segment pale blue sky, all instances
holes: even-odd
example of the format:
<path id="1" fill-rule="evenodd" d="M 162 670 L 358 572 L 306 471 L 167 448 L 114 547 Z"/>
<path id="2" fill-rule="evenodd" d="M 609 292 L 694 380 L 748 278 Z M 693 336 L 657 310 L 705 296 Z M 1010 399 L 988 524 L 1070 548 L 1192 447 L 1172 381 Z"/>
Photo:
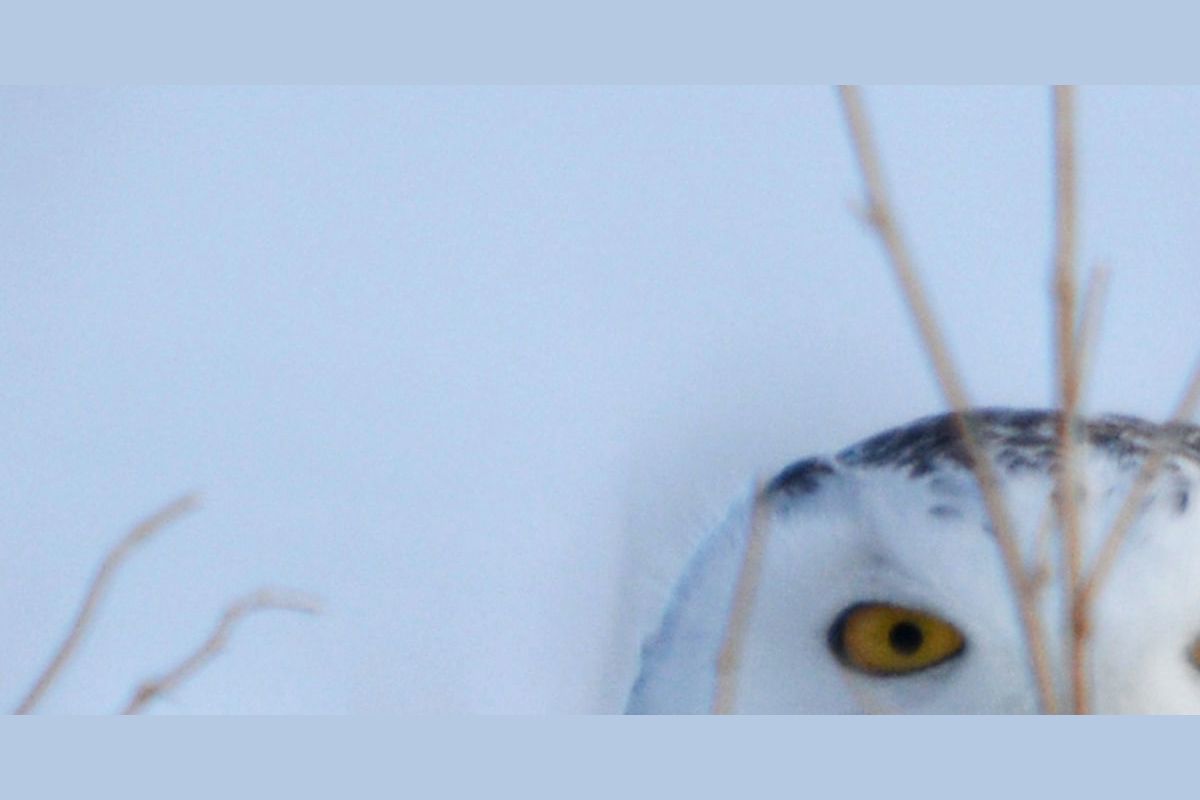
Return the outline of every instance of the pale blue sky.
<path id="1" fill-rule="evenodd" d="M 8 422 L 0 464 L 3 696 L 16 700 L 56 644 L 98 559 L 131 522 L 187 489 L 202 490 L 206 505 L 128 563 L 81 654 L 44 709 L 101 713 L 120 706 L 135 682 L 173 663 L 206 633 L 225 602 L 262 584 L 301 587 L 325 598 L 320 619 L 264 614 L 241 629 L 220 663 L 155 708 L 160 712 L 613 710 L 620 707 L 641 629 L 653 614 L 686 546 L 747 478 L 941 406 L 877 248 L 849 211 L 860 190 L 832 92 L 820 88 L 3 90 L 0 101 L 0 413 Z M 1048 96 L 1039 89 L 877 89 L 867 94 L 901 213 L 976 400 L 992 404 L 1044 404 L 1049 397 L 1047 269 L 1050 238 Z M 1200 147 L 1200 91 L 1095 89 L 1082 92 L 1085 264 L 1102 259 L 1113 268 L 1112 294 L 1091 396 L 1093 408 L 1163 415 L 1200 347 Z"/>

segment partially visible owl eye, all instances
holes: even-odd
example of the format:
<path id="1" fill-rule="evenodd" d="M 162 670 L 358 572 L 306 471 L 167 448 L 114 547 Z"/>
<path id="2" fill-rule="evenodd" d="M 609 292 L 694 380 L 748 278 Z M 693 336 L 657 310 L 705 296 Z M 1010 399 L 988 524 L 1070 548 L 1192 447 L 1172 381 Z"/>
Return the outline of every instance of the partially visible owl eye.
<path id="1" fill-rule="evenodd" d="M 829 629 L 829 646 L 841 663 L 860 672 L 880 676 L 898 676 L 935 666 L 961 654 L 965 648 L 965 638 L 954 625 L 926 612 L 886 603 L 857 603 L 841 613 Z"/>
<path id="2" fill-rule="evenodd" d="M 1197 638 L 1190 646 L 1188 649 L 1188 657 L 1193 666 L 1200 670 L 1200 638 Z"/>

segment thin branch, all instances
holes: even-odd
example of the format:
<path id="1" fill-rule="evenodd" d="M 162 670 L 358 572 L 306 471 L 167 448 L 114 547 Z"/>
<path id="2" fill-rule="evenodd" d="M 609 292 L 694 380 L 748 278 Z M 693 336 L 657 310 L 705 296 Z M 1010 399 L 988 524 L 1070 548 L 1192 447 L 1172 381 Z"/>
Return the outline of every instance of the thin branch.
<path id="1" fill-rule="evenodd" d="M 1078 405 L 1082 408 L 1090 382 L 1092 361 L 1103 320 L 1103 313 L 1112 271 L 1103 265 L 1098 265 L 1090 273 L 1085 287 L 1081 313 L 1074 334 L 1075 348 L 1075 369 L 1078 376 Z M 1044 588 L 1050 577 L 1050 541 L 1055 528 L 1055 505 L 1053 493 L 1040 514 L 1035 541 L 1035 555 L 1032 577 L 1038 591 Z"/>
<path id="2" fill-rule="evenodd" d="M 318 604 L 313 600 L 302 596 L 282 594 L 263 589 L 240 599 L 226 609 L 211 634 L 198 648 L 175 667 L 157 678 L 143 682 L 136 690 L 122 713 L 128 715 L 140 713 L 148 705 L 161 696 L 172 691 L 190 678 L 219 655 L 225 648 L 235 626 L 248 615 L 265 610 L 283 610 L 314 614 L 319 612 Z"/>
<path id="3" fill-rule="evenodd" d="M 858 709 L 858 713 L 865 715 L 897 715 L 905 713 L 893 704 L 886 703 L 878 699 L 864 686 L 853 678 L 848 670 L 837 670 L 845 688 L 852 698 Z"/>
<path id="4" fill-rule="evenodd" d="M 757 594 L 766 542 L 766 517 L 768 506 L 764 493 L 764 486 L 760 483 L 755 490 L 746 543 L 722 646 L 717 661 L 717 678 L 712 705 L 712 714 L 730 714 L 735 710 L 737 682 L 746 632 Z"/>
<path id="5" fill-rule="evenodd" d="M 1103 320 L 1103 313 L 1112 271 L 1102 265 L 1094 268 L 1089 275 L 1085 289 L 1080 318 L 1074 334 L 1075 340 L 1076 371 L 1079 376 L 1079 403 L 1082 408 L 1090 382 L 1092 361 Z M 1055 505 L 1053 494 L 1046 503 L 1040 516 L 1035 539 L 1035 555 L 1031 578 L 1038 591 L 1045 588 L 1050 576 L 1050 545 L 1055 526 Z"/>
<path id="6" fill-rule="evenodd" d="M 1079 359 L 1077 355 L 1076 329 L 1077 185 L 1075 138 L 1075 98 L 1072 86 L 1056 86 L 1053 91 L 1055 163 L 1056 239 L 1054 262 L 1054 296 L 1058 386 L 1060 412 L 1058 420 L 1059 467 L 1055 474 L 1055 498 L 1063 533 L 1065 559 L 1064 593 L 1068 598 L 1069 659 L 1071 666 L 1072 711 L 1085 714 L 1088 707 L 1085 654 L 1085 612 L 1081 606 L 1082 536 L 1080 495 L 1086 495 L 1076 453 L 1082 445 L 1078 423 L 1080 391 Z"/>
<path id="7" fill-rule="evenodd" d="M 171 523 L 198 506 L 198 496 L 191 494 L 179 498 L 139 523 L 108 552 L 92 581 L 67 635 L 50 661 L 37 678 L 33 686 L 16 707 L 14 714 L 30 714 L 60 675 L 63 668 L 75 652 L 88 629 L 114 573 L 135 549 Z"/>
<path id="8" fill-rule="evenodd" d="M 1146 456 L 1130 490 L 1116 516 L 1094 565 L 1082 588 L 1082 593 L 1089 608 L 1104 581 L 1110 573 L 1120 548 L 1132 525 L 1147 493 L 1157 476 L 1168 454 L 1162 442 L 1157 444 Z M 1165 427 L 1187 422 L 1193 415 L 1200 398 L 1200 359 L 1198 359 L 1189 378 L 1185 391 Z"/>
<path id="9" fill-rule="evenodd" d="M 1068 419 L 1077 420 L 1071 427 L 1071 435 L 1059 441 L 1069 443 L 1061 451 L 1065 467 L 1053 495 L 1059 507 L 1059 518 L 1068 521 L 1063 525 L 1067 567 L 1065 579 L 1065 594 L 1068 599 L 1069 663 L 1072 691 L 1072 710 L 1078 714 L 1089 713 L 1089 684 L 1087 680 L 1087 646 L 1090 635 L 1092 610 L 1090 597 L 1084 590 L 1081 544 L 1082 531 L 1084 526 L 1079 498 L 1086 498 L 1088 494 L 1074 446 L 1078 444 L 1083 431 L 1077 422 L 1090 375 L 1091 359 L 1099 333 L 1104 302 L 1110 276 L 1109 270 L 1102 266 L 1093 270 L 1086 285 L 1082 310 L 1074 334 L 1073 355 L 1071 359 L 1073 401 L 1063 401 L 1061 423 Z M 1062 484 L 1076 486 L 1073 496 L 1067 503 L 1068 514 L 1064 516 L 1061 504 L 1065 496 Z M 1044 535 L 1039 528 L 1039 544 Z M 1072 404 L 1076 410 L 1073 414 L 1068 409 Z M 1064 430 L 1060 427 L 1059 435 L 1064 437 Z"/>
<path id="10" fill-rule="evenodd" d="M 1098 344 L 1099 333 L 1103 322 L 1103 312 L 1105 307 L 1112 271 L 1104 265 L 1098 265 L 1090 274 L 1085 288 L 1081 314 L 1075 334 L 1075 342 L 1076 372 L 1079 377 L 1079 403 L 1082 408 L 1091 377 L 1092 357 Z"/>
<path id="11" fill-rule="evenodd" d="M 1050 547 L 1056 519 L 1054 497 L 1050 496 L 1044 504 L 1035 535 L 1034 558 L 1030 581 L 1034 591 L 1040 593 L 1047 585 L 1051 576 L 1051 554 Z"/>
<path id="12" fill-rule="evenodd" d="M 895 219 L 886 190 L 870 130 L 857 88 L 842 86 L 839 93 L 868 198 L 868 220 L 880 238 L 930 359 L 943 396 L 953 412 L 953 419 L 973 466 L 973 473 L 980 487 L 1001 553 L 1008 579 L 1013 586 L 1041 709 L 1052 713 L 1056 706 L 1041 620 L 1037 613 L 1032 586 L 1024 568 L 1014 527 L 1002 498 L 993 466 L 978 443 L 965 415 L 970 406 L 965 390 L 959 378 Z"/>

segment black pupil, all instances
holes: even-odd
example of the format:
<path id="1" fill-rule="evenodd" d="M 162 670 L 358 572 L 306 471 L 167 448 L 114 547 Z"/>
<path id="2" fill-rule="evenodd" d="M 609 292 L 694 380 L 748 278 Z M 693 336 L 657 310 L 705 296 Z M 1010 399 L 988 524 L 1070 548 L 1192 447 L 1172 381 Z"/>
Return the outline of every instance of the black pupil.
<path id="1" fill-rule="evenodd" d="M 905 655 L 912 655 L 920 649 L 924 640 L 923 633 L 917 625 L 908 621 L 903 621 L 896 624 L 890 629 L 888 637 L 889 643 L 894 650 Z"/>

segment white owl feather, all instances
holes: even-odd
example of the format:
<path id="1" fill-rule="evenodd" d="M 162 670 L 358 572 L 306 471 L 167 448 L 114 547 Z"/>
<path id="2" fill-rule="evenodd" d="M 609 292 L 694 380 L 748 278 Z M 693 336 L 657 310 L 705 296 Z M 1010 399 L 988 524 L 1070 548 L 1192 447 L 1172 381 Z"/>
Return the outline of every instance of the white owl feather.
<path id="1" fill-rule="evenodd" d="M 749 712 L 854 712 L 1011 713 L 1039 709 L 1012 588 L 963 443 L 950 415 L 940 415 L 885 432 L 830 457 L 804 459 L 779 473 L 760 496 L 766 510 L 762 570 L 747 628 L 736 688 L 737 710 Z M 1200 629 L 1200 517 L 1191 496 L 1200 474 L 1200 428 L 1185 424 L 1157 425 L 1130 417 L 1095 417 L 1084 426 L 1081 463 L 1088 492 L 1080 501 L 1086 564 L 1092 565 L 1119 509 L 1150 454 L 1160 450 L 1166 458 L 1137 515 L 1093 612 L 1089 688 L 1096 712 L 1200 712 L 1200 671 L 1196 647 Z M 707 712 L 712 708 L 720 656 L 756 503 L 749 491 L 698 547 L 642 653 L 639 673 L 626 709 L 636 713 Z M 990 409 L 970 412 L 966 420 L 1000 478 L 1028 573 L 1055 576 L 1061 568 L 1060 539 L 1048 537 L 1046 526 L 1058 463 L 1057 413 Z M 847 612 L 875 608 L 910 610 L 949 626 L 961 636 L 961 648 L 925 663 L 909 654 L 898 672 L 880 674 L 873 662 L 857 662 L 843 640 Z M 1036 597 L 1056 695 L 1067 708 L 1071 686 L 1066 608 L 1059 581 L 1047 580 Z"/>

